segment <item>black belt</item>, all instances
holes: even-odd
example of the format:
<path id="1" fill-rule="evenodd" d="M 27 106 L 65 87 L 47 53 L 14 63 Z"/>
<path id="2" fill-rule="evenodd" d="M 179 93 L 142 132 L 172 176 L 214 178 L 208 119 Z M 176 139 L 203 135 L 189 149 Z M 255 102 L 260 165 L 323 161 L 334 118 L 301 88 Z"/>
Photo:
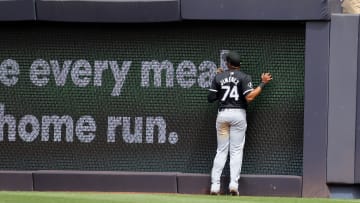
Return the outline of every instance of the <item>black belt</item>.
<path id="1" fill-rule="evenodd" d="M 227 109 L 242 109 L 247 110 L 244 108 L 240 108 L 242 107 L 234 108 L 236 107 L 232 108 L 219 108 L 218 111 L 219 112 L 223 111 Z"/>

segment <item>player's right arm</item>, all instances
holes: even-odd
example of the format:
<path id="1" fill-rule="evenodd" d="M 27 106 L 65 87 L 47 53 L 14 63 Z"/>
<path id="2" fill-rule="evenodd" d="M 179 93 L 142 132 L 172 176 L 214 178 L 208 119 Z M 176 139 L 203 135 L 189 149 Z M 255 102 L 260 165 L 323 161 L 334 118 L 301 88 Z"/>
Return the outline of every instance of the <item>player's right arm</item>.
<path id="1" fill-rule="evenodd" d="M 265 85 L 269 83 L 272 79 L 272 77 L 270 73 L 263 73 L 261 77 L 261 81 L 263 84 L 264 85 L 260 85 L 253 90 L 251 91 L 247 94 L 246 94 L 245 98 L 248 104 L 249 103 L 251 102 L 261 93 L 264 86 Z"/>

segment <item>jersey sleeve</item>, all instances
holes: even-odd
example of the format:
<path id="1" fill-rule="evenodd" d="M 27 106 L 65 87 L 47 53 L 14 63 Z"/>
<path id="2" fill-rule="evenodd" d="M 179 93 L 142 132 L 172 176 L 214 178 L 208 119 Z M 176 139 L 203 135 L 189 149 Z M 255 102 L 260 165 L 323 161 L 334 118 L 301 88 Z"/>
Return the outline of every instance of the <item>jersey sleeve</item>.
<path id="1" fill-rule="evenodd" d="M 245 97 L 248 93 L 249 93 L 254 90 L 252 81 L 251 76 L 247 75 L 242 81 L 242 92 Z"/>
<path id="2" fill-rule="evenodd" d="M 216 80 L 216 76 L 215 76 L 212 81 L 211 85 L 209 89 L 210 92 L 214 92 L 217 93 L 219 89 L 219 85 Z"/>
<path id="3" fill-rule="evenodd" d="M 219 85 L 216 81 L 216 75 L 213 80 L 209 89 L 208 98 L 208 102 L 213 102 L 217 100 L 218 98 L 218 92 L 220 88 L 219 89 Z"/>

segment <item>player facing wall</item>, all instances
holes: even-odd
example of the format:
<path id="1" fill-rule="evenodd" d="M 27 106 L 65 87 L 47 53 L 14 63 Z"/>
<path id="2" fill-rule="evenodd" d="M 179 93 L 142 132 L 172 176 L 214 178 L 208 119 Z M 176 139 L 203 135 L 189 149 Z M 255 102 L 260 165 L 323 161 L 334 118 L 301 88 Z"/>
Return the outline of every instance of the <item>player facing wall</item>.
<path id="1" fill-rule="evenodd" d="M 258 84 L 261 72 L 268 71 L 274 75 L 274 81 L 248 109 L 248 128 L 244 159 L 243 174 L 302 175 L 302 154 L 304 99 L 304 60 L 305 26 L 299 23 L 243 23 L 229 22 L 215 23 L 186 22 L 186 23 L 119 25 L 79 24 L 53 24 L 39 23 L 19 25 L 4 24 L 0 37 L 0 132 L 1 169 L 27 170 L 42 169 L 113 170 L 126 171 L 173 171 L 197 173 L 209 173 L 216 147 L 215 128 L 216 106 L 206 103 L 207 88 L 216 67 L 220 65 L 220 54 L 222 50 L 237 50 L 243 57 L 243 70 L 253 76 L 254 84 Z"/>

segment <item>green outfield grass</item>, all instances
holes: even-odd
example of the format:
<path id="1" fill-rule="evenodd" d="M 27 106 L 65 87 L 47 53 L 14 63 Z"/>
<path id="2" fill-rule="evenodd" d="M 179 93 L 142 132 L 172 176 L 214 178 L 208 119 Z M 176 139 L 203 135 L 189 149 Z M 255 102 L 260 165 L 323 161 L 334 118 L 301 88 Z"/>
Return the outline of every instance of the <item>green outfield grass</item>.
<path id="1" fill-rule="evenodd" d="M 53 192 L 0 192 L 0 203 L 111 203 L 115 202 L 126 203 L 236 203 L 309 203 L 323 203 L 360 202 L 360 200 L 323 199 L 292 198 L 274 197 L 239 197 L 227 196 L 193 195 L 171 194 L 148 194 L 128 193 L 124 194 L 116 193 L 95 193 Z"/>

